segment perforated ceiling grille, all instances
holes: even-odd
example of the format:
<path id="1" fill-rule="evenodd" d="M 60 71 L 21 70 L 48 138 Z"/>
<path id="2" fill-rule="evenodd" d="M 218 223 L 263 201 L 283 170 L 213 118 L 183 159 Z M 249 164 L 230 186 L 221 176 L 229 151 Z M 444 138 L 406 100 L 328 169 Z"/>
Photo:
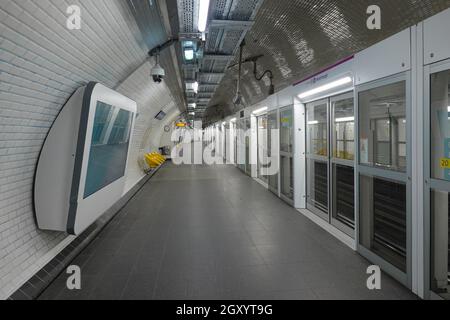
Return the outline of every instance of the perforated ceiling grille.
<path id="1" fill-rule="evenodd" d="M 323 0 L 295 0 L 284 1 L 266 0 L 258 12 L 255 23 L 246 36 L 245 56 L 264 54 L 263 58 L 259 60 L 260 70 L 269 69 L 273 71 L 276 90 L 278 91 L 334 63 L 339 60 L 364 49 L 449 7 L 450 0 L 369 0 L 347 1 Z M 215 106 L 209 116 L 214 117 L 217 110 L 219 115 L 226 115 L 243 107 L 235 108 L 232 102 L 233 94 L 236 90 L 237 72 L 235 68 L 227 72 L 210 104 Z M 252 76 L 251 64 L 244 66 L 243 88 L 244 101 L 250 106 L 266 98 L 269 85 L 267 81 L 256 82 Z M 382 30 L 368 30 L 366 26 L 368 5 L 376 4 L 382 8 Z M 240 15 L 240 10 L 236 9 L 236 14 Z M 236 7 L 245 7 L 244 3 Z M 231 38 L 238 37 L 230 34 Z M 234 62 L 238 62 L 235 56 Z"/>
<path id="2" fill-rule="evenodd" d="M 214 14 L 214 18 L 217 19 L 225 19 L 225 13 L 227 5 L 230 1 L 224 0 L 217 0 L 216 2 Z"/>
<path id="3" fill-rule="evenodd" d="M 194 4 L 194 0 L 178 0 L 179 15 L 180 25 L 180 32 L 185 33 L 190 33 L 194 32 L 194 22 L 196 14 L 195 13 L 196 8 Z"/>
<path id="4" fill-rule="evenodd" d="M 222 53 L 229 54 L 233 54 L 240 43 L 241 39 L 243 38 L 244 32 L 243 30 L 230 30 L 226 32 L 226 36 L 224 38 L 223 43 L 220 49 L 218 50 Z"/>

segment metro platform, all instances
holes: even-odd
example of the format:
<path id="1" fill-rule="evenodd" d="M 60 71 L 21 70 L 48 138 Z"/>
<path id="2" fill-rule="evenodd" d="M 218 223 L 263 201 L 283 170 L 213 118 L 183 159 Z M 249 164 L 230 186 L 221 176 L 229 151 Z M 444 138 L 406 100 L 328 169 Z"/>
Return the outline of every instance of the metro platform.
<path id="1" fill-rule="evenodd" d="M 349 300 L 362 299 L 403 300 L 418 299 L 407 289 L 383 272 L 381 290 L 368 290 L 367 285 L 369 262 L 264 188 L 254 180 L 244 175 L 233 166 L 178 166 L 167 162 L 111 221 L 99 235 L 72 263 L 82 269 L 81 290 L 69 291 L 66 286 L 67 274 L 63 273 L 39 296 L 40 300 L 115 300 L 146 299 L 167 300 L 205 299 L 236 300 L 242 299 L 275 300 Z"/>

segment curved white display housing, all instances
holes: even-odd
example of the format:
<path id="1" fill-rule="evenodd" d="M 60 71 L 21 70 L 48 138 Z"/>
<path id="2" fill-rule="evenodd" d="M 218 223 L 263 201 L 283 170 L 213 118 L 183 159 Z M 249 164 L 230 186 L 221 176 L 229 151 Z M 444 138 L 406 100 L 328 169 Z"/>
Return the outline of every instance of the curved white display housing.
<path id="1" fill-rule="evenodd" d="M 100 84 L 92 82 L 86 86 L 78 89 L 65 105 L 51 128 L 40 155 L 35 177 L 34 192 L 35 215 L 37 224 L 40 229 L 66 232 L 71 234 L 78 235 L 91 225 L 108 209 L 123 196 L 126 170 L 137 105 L 134 101 Z"/>

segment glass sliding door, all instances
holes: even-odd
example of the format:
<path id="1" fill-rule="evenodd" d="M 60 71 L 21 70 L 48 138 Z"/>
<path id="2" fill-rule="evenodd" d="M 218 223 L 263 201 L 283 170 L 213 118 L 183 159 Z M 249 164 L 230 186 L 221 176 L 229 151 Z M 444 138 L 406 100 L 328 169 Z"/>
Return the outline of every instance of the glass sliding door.
<path id="1" fill-rule="evenodd" d="M 279 139 L 280 137 L 278 129 L 279 127 L 278 115 L 278 111 L 273 111 L 268 113 L 268 120 L 267 124 L 268 128 L 267 144 L 268 150 L 268 155 L 271 162 L 270 166 L 271 170 L 268 177 L 269 190 L 278 195 L 279 179 L 279 174 L 278 170 L 279 166 Z"/>
<path id="2" fill-rule="evenodd" d="M 306 154 L 307 164 L 307 209 L 318 215 L 329 223 L 329 132 L 328 119 L 329 99 L 306 104 L 306 122 L 307 132 L 306 136 L 307 140 Z"/>
<path id="3" fill-rule="evenodd" d="M 428 287 L 435 294 L 445 299 L 450 299 L 450 62 L 443 62 L 430 67 L 426 81 L 429 92 L 425 92 L 429 103 L 426 107 L 426 128 L 430 128 L 426 134 L 426 142 L 430 141 L 426 148 L 426 153 L 430 156 L 426 158 L 425 186 L 426 200 L 424 205 L 430 209 L 430 215 L 426 217 L 428 230 L 425 230 L 430 241 L 429 255 L 429 276 Z"/>
<path id="4" fill-rule="evenodd" d="M 233 153 L 233 157 L 232 161 L 234 161 L 233 164 L 236 165 L 238 164 L 237 149 L 238 151 L 237 142 L 237 124 L 236 122 L 232 122 L 231 124 L 232 128 L 232 135 Z"/>
<path id="5" fill-rule="evenodd" d="M 332 198 L 332 208 L 331 212 L 332 220 L 332 224 L 354 238 L 355 219 L 354 188 L 355 137 L 354 132 L 355 121 L 354 108 L 354 101 L 353 92 L 335 97 L 330 99 L 332 129 L 331 133 L 332 139 L 331 165 L 332 181 L 332 188 L 331 192 Z"/>
<path id="6" fill-rule="evenodd" d="M 354 180 L 355 140 L 354 131 L 355 121 L 353 92 L 351 92 L 319 101 L 306 104 L 307 138 L 307 208 L 348 235 L 354 237 L 355 212 L 354 197 Z"/>
<path id="7" fill-rule="evenodd" d="M 293 157 L 294 153 L 293 146 L 293 106 L 289 106 L 280 110 L 280 183 L 281 187 L 280 190 L 282 198 L 293 205 L 294 197 L 293 168 Z"/>
<path id="8" fill-rule="evenodd" d="M 245 158 L 245 120 L 240 118 L 237 122 L 237 150 L 236 154 L 237 154 L 238 167 L 241 171 L 245 172 L 246 165 Z"/>
<path id="9" fill-rule="evenodd" d="M 267 127 L 268 118 L 267 115 L 262 115 L 257 118 L 257 126 L 258 130 L 257 132 L 258 148 L 257 161 L 258 159 L 257 170 L 257 175 L 260 180 L 268 184 L 267 167 L 268 163 L 268 159 L 267 144 L 268 144 L 267 137 L 268 132 Z"/>
<path id="10" fill-rule="evenodd" d="M 245 173 L 250 176 L 252 175 L 251 171 L 252 167 L 250 161 L 250 155 L 251 149 L 250 151 L 251 135 L 251 120 L 252 119 L 248 118 L 244 120 L 245 130 Z"/>
<path id="11" fill-rule="evenodd" d="M 410 267 L 411 236 L 410 179 L 410 163 L 408 151 L 409 137 L 408 123 L 410 106 L 407 75 L 401 75 L 357 88 L 358 100 L 358 119 L 359 159 L 358 171 L 359 187 L 359 251 L 370 260 L 377 260 L 384 269 L 398 280 L 409 286 L 411 285 Z"/>

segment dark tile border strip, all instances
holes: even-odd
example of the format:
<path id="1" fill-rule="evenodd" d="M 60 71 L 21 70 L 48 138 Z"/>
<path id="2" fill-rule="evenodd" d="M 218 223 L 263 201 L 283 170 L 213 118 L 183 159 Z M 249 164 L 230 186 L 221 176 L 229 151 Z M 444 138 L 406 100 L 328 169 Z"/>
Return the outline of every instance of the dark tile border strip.
<path id="1" fill-rule="evenodd" d="M 134 197 L 164 164 L 152 171 L 139 182 L 123 197 L 102 215 L 97 221 L 74 240 L 30 279 L 20 288 L 7 299 L 9 300 L 36 300 L 50 285 L 70 264 L 96 237 L 112 220 Z"/>

